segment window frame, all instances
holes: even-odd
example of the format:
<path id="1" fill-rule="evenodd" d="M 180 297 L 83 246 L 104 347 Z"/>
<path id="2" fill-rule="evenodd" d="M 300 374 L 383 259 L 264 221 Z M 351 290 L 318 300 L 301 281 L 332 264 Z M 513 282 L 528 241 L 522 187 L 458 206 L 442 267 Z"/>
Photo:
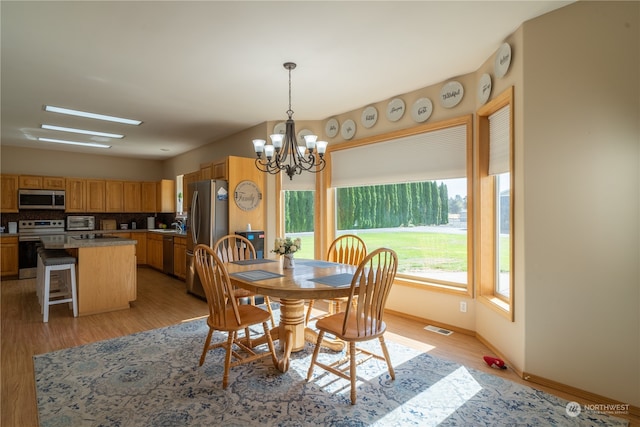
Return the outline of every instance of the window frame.
<path id="1" fill-rule="evenodd" d="M 316 212 L 327 212 L 332 214 L 322 215 L 316 215 L 316 234 L 315 239 L 317 252 L 326 253 L 328 246 L 335 238 L 335 211 L 335 195 L 336 191 L 331 182 L 331 154 L 336 151 L 375 144 L 409 136 L 464 125 L 466 126 L 466 167 L 467 189 L 467 219 L 468 223 L 467 236 L 467 286 L 452 286 L 432 280 L 397 275 L 395 284 L 421 289 L 427 289 L 439 292 L 448 293 L 472 298 L 474 293 L 474 226 L 473 159 L 473 115 L 465 115 L 459 117 L 418 126 L 335 145 L 329 145 L 325 157 L 327 164 L 324 170 L 318 174 L 316 197 Z"/>
<path id="2" fill-rule="evenodd" d="M 513 322 L 515 318 L 514 313 L 515 300 L 514 289 L 514 249 L 515 245 L 514 224 L 515 177 L 514 164 L 514 89 L 510 87 L 476 111 L 476 127 L 475 150 L 477 154 L 475 161 L 475 180 L 477 184 L 477 193 L 478 209 L 477 238 L 478 244 L 476 268 L 476 273 L 478 292 L 478 301 Z M 508 105 L 510 107 L 509 130 L 509 154 L 510 190 L 509 207 L 510 259 L 509 298 L 496 292 L 497 280 L 497 264 L 496 202 L 497 192 L 495 176 L 489 174 L 489 116 Z"/>

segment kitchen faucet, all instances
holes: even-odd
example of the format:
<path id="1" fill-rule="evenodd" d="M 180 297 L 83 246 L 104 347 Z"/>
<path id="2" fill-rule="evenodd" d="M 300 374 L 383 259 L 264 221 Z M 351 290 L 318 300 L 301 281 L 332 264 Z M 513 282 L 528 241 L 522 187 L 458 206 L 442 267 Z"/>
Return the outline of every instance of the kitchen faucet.
<path id="1" fill-rule="evenodd" d="M 175 226 L 176 231 L 180 232 L 184 232 L 185 230 L 183 221 L 180 219 L 176 219 L 176 222 L 175 222 L 170 225 Z"/>

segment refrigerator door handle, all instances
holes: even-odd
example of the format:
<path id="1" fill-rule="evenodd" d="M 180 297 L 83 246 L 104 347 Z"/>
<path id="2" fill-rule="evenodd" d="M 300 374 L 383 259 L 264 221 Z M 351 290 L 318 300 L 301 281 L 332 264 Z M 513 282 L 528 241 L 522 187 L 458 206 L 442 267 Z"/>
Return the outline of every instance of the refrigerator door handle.
<path id="1" fill-rule="evenodd" d="M 195 248 L 198 243 L 200 223 L 199 212 L 199 208 L 198 204 L 199 202 L 198 195 L 198 191 L 194 190 L 192 197 L 191 209 L 192 217 L 192 240 Z"/>

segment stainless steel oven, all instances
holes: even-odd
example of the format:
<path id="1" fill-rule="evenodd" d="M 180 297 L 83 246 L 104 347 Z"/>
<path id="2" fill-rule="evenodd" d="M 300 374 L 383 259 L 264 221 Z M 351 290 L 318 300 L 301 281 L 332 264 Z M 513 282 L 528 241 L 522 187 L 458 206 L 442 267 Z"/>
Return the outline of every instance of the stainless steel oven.
<path id="1" fill-rule="evenodd" d="M 70 231 L 78 230 L 85 231 L 90 231 L 95 230 L 95 216 L 73 216 L 69 215 L 71 216 L 67 216 L 67 230 Z"/>
<path id="2" fill-rule="evenodd" d="M 59 235 L 64 236 L 64 220 L 24 220 L 19 222 L 18 236 L 19 246 L 18 256 L 19 260 L 19 279 L 32 278 L 36 277 L 37 269 L 37 248 L 42 245 L 40 240 L 42 236 Z"/>

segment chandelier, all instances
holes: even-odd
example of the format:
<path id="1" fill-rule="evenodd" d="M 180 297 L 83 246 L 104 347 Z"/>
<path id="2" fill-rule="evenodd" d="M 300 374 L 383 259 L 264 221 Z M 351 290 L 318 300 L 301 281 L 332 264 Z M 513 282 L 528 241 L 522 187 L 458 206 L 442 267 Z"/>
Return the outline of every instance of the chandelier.
<path id="1" fill-rule="evenodd" d="M 295 174 L 299 175 L 304 171 L 316 173 L 324 169 L 326 163 L 323 157 L 326 151 L 327 141 L 317 141 L 317 135 L 304 135 L 305 145 L 298 145 L 295 129 L 295 123 L 292 118 L 293 112 L 291 108 L 291 70 L 296 69 L 296 63 L 288 62 L 282 64 L 289 73 L 289 108 L 286 112 L 288 116 L 284 134 L 270 134 L 271 144 L 267 144 L 264 139 L 254 139 L 253 144 L 257 157 L 255 162 L 256 166 L 260 171 L 276 174 L 284 170 L 291 180 Z"/>

